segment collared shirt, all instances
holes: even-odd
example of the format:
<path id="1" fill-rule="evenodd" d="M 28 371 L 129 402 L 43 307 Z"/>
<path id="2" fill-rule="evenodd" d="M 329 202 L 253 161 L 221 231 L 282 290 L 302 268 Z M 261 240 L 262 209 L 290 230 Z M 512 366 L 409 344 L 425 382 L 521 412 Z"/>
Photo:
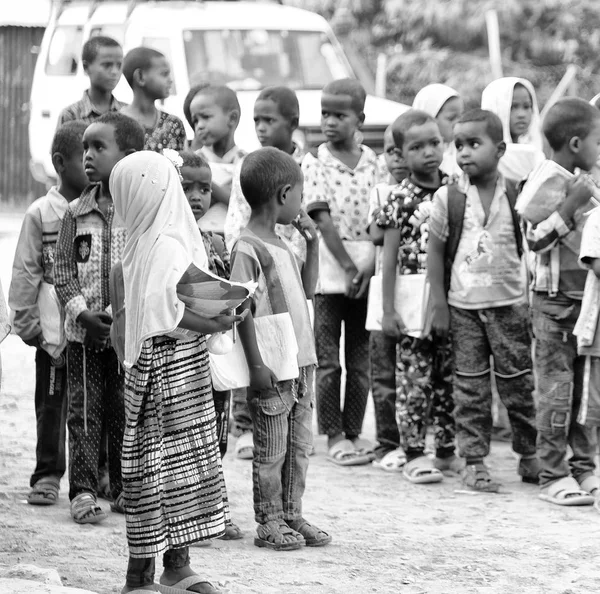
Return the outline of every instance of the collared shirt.
<path id="1" fill-rule="evenodd" d="M 466 202 L 462 233 L 452 267 L 450 287 L 448 294 L 448 304 L 462 309 L 478 309 L 504 306 L 522 302 L 525 298 L 523 266 L 517 250 L 513 220 L 503 177 L 499 176 L 487 219 L 476 186 L 471 185 L 467 176 L 463 174 L 458 183 L 458 189 L 466 195 Z M 447 240 L 449 235 L 448 218 L 448 187 L 442 187 L 434 195 L 430 217 L 429 231 L 443 241 Z"/>
<path id="2" fill-rule="evenodd" d="M 16 249 L 9 292 L 9 305 L 14 314 L 14 330 L 22 338 L 27 340 L 41 333 L 39 308 L 37 302 L 41 282 L 53 284 L 53 273 L 56 244 L 60 225 L 68 206 L 67 200 L 58 191 L 56 187 L 52 187 L 46 195 L 33 202 L 26 211 Z"/>
<path id="3" fill-rule="evenodd" d="M 58 118 L 58 127 L 69 121 L 79 120 L 89 124 L 98 119 L 105 112 L 100 112 L 91 101 L 89 95 L 89 90 L 85 90 L 83 94 L 82 99 L 63 109 Z M 118 101 L 111 93 L 111 98 L 108 111 L 113 111 L 118 112 L 128 104 Z"/>
<path id="4" fill-rule="evenodd" d="M 247 225 L 250 219 L 251 209 L 243 195 L 240 183 L 240 172 L 243 161 L 242 158 L 237 165 L 233 177 L 231 193 L 224 228 L 227 246 L 231 249 L 241 232 Z M 296 255 L 304 262 L 306 258 L 306 244 L 300 233 L 291 224 L 287 225 L 278 225 L 276 227 L 276 233 L 289 242 L 289 246 Z M 294 151 L 292 157 L 300 167 L 306 154 L 302 148 L 294 144 Z"/>
<path id="5" fill-rule="evenodd" d="M 101 184 L 92 184 L 86 188 L 80 197 L 69 205 L 60 228 L 56 249 L 54 276 L 56 292 L 65 310 L 65 333 L 68 340 L 84 343 L 86 331 L 76 318 L 87 309 L 94 312 L 110 311 L 109 277 L 111 268 L 121 260 L 126 241 L 126 228 L 115 212 L 112 203 L 106 215 L 99 208 L 97 202 L 101 189 Z"/>
<path id="6" fill-rule="evenodd" d="M 251 299 L 251 310 L 254 317 L 269 316 L 286 312 L 290 314 L 298 347 L 298 367 L 313 365 L 317 362 L 314 337 L 305 294 L 296 257 L 281 239 L 267 240 L 260 238 L 250 230 L 244 228 L 233 250 L 231 280 L 241 282 L 253 281 L 259 283 Z"/>
<path id="7" fill-rule="evenodd" d="M 382 176 L 376 154 L 369 147 L 361 145 L 361 156 L 356 167 L 352 169 L 331 154 L 325 143 L 318 147 L 316 159 L 311 153 L 307 154 L 302 164 L 305 179 L 304 188 L 304 198 L 308 214 L 321 210 L 329 210 L 334 226 L 342 240 L 357 241 L 369 240 L 368 231 L 369 196 L 373 187 L 382 180 Z"/>

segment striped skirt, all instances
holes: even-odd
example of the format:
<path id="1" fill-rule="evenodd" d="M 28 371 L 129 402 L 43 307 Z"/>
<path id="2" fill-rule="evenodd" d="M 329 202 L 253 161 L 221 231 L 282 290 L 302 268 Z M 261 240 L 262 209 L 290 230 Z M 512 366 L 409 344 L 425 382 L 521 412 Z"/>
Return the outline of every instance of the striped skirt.
<path id="1" fill-rule="evenodd" d="M 152 558 L 167 550 L 185 547 L 197 542 L 217 537 L 224 533 L 224 522 L 229 519 L 227 507 L 223 500 L 223 478 L 216 434 L 216 418 L 213 402 L 208 358 L 204 336 L 184 342 L 162 337 L 145 340 L 138 363 L 126 373 L 125 388 L 126 424 L 122 452 L 122 470 L 128 544 L 131 558 Z"/>

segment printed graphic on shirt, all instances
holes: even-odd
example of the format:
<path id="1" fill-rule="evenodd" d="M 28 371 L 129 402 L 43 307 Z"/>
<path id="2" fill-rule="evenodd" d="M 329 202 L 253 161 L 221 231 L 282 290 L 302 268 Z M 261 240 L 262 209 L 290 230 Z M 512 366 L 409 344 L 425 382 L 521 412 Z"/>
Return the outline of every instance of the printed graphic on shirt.
<path id="1" fill-rule="evenodd" d="M 91 250 L 92 234 L 82 234 L 84 235 L 77 236 L 74 241 L 75 254 L 75 258 L 76 262 L 81 263 L 87 263 L 90 256 Z"/>

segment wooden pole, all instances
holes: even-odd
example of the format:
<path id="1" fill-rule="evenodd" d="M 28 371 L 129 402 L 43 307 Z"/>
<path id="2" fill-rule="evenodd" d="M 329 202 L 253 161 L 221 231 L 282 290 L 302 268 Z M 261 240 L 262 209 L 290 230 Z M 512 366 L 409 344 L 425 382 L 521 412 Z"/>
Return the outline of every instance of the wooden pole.
<path id="1" fill-rule="evenodd" d="M 494 80 L 503 77 L 502 61 L 498 18 L 496 10 L 490 8 L 485 14 L 488 41 L 489 55 L 492 74 Z"/>

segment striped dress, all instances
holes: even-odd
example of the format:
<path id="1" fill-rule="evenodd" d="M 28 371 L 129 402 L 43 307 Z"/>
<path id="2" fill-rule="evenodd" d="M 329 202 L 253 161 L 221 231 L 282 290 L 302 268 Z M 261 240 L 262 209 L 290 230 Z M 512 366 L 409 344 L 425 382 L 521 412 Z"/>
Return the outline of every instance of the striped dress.
<path id="1" fill-rule="evenodd" d="M 222 497 L 222 470 L 216 438 L 216 420 L 212 395 L 208 356 L 203 335 L 186 342 L 162 336 L 146 340 L 136 365 L 126 372 L 125 389 L 126 423 L 122 453 L 122 470 L 129 555 L 135 558 L 149 558 L 171 549 L 183 548 L 197 542 L 218 537 L 224 533 L 224 522 L 229 519 L 227 506 Z"/>

